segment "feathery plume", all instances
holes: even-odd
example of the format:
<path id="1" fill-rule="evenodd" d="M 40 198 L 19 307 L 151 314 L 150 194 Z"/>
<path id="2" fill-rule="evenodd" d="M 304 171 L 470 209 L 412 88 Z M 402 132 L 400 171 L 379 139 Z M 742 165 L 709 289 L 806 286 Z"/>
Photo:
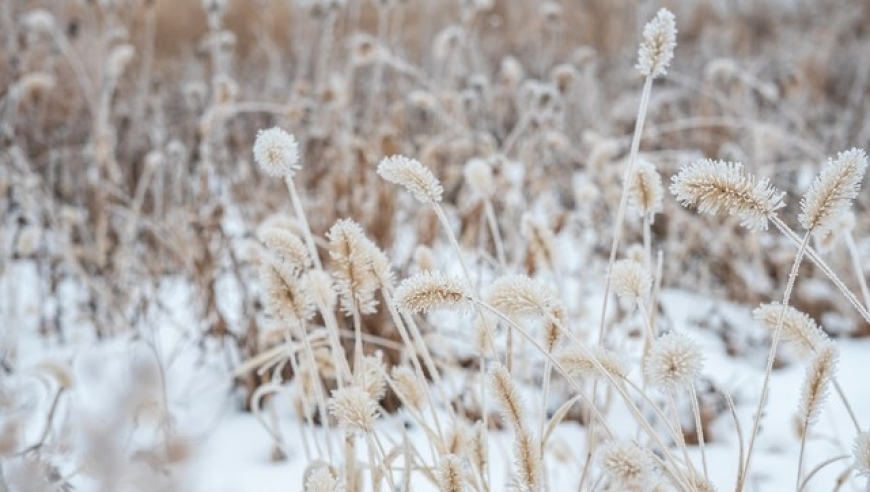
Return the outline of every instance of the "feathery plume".
<path id="1" fill-rule="evenodd" d="M 825 334 L 811 317 L 787 304 L 783 318 L 781 335 L 783 340 L 791 343 L 801 358 L 806 358 L 815 352 L 829 340 Z M 753 317 L 773 334 L 777 328 L 778 319 L 782 308 L 782 304 L 776 302 L 761 305 L 753 311 Z"/>
<path id="2" fill-rule="evenodd" d="M 801 213 L 798 218 L 802 226 L 809 231 L 818 232 L 823 232 L 834 226 L 838 218 L 848 210 L 852 201 L 856 198 L 867 167 L 867 157 L 864 151 L 853 147 L 851 150 L 839 153 L 836 160 L 830 160 L 822 171 L 815 179 L 801 201 Z"/>
<path id="3" fill-rule="evenodd" d="M 816 356 L 807 367 L 799 408 L 799 415 L 805 425 L 809 426 L 817 420 L 828 391 L 829 386 L 836 370 L 838 355 L 836 345 L 832 342 L 827 342 L 819 349 Z"/>
<path id="4" fill-rule="evenodd" d="M 650 384 L 668 392 L 674 392 L 692 385 L 703 367 L 703 355 L 701 349 L 695 341 L 679 333 L 672 331 L 661 336 L 653 343 L 644 366 L 644 372 L 647 379 Z"/>
<path id="5" fill-rule="evenodd" d="M 614 262 L 611 273 L 611 283 L 613 291 L 620 297 L 635 300 L 642 300 L 648 295 L 652 287 L 652 278 L 640 263 L 634 260 L 625 259 Z"/>
<path id="6" fill-rule="evenodd" d="M 519 392 L 510 374 L 505 367 L 499 364 L 494 364 L 489 373 L 490 385 L 501 407 L 503 414 L 512 424 L 517 429 L 522 428 L 524 414 L 522 401 L 520 397 Z"/>
<path id="7" fill-rule="evenodd" d="M 583 378 L 590 379 L 600 379 L 606 377 L 599 366 L 614 379 L 619 380 L 625 378 L 628 372 L 625 362 L 618 353 L 599 346 L 589 347 L 589 354 L 574 345 L 562 350 L 556 355 L 556 359 L 560 366 L 570 373 L 576 374 Z"/>
<path id="8" fill-rule="evenodd" d="M 275 177 L 293 177 L 296 170 L 300 169 L 298 145 L 294 137 L 278 127 L 258 131 L 253 148 L 254 159 L 264 172 Z"/>
<path id="9" fill-rule="evenodd" d="M 679 173 L 673 177 L 670 192 L 685 206 L 695 205 L 700 213 L 719 214 L 723 212 L 736 216 L 741 220 L 741 225 L 751 230 L 765 230 L 769 219 L 775 216 L 775 211 L 784 206 L 783 199 L 784 193 L 771 186 L 767 179 L 758 180 L 752 175 L 744 173 L 742 164 L 708 159 L 701 159 L 681 169 Z"/>
<path id="10" fill-rule="evenodd" d="M 621 490 L 644 490 L 654 478 L 654 462 L 648 453 L 636 444 L 624 442 L 611 442 L 602 446 L 598 456 L 598 461 L 604 475 L 610 480 L 611 484 Z"/>
<path id="11" fill-rule="evenodd" d="M 440 183 L 430 170 L 417 160 L 399 155 L 383 158 L 378 166 L 377 172 L 384 179 L 389 182 L 401 185 L 413 194 L 416 199 L 425 204 L 433 204 L 441 201 L 443 189 Z"/>
<path id="12" fill-rule="evenodd" d="M 512 274 L 499 277 L 491 284 L 488 303 L 506 315 L 516 317 L 540 317 L 547 319 L 549 315 L 554 315 L 561 321 L 560 317 L 564 315 L 564 311 L 554 291 L 544 284 L 527 276 L 519 274 Z"/>
<path id="13" fill-rule="evenodd" d="M 470 306 L 472 298 L 471 292 L 460 279 L 433 272 L 422 272 L 407 278 L 400 283 L 395 292 L 395 300 L 399 307 L 409 312 L 415 313 L 420 311 L 424 312 L 435 309 L 450 309 L 464 311 Z"/>
<path id="14" fill-rule="evenodd" d="M 638 53 L 638 59 L 637 68 L 642 75 L 654 78 L 667 73 L 667 68 L 673 56 L 673 52 L 676 46 L 676 36 L 677 32 L 674 15 L 666 9 L 662 8 L 657 13 L 655 17 L 644 26 L 643 37 Z"/>
<path id="15" fill-rule="evenodd" d="M 439 488 L 443 492 L 461 492 L 465 490 L 463 477 L 462 462 L 460 458 L 454 454 L 448 454 L 442 458 L 436 471 L 436 477 Z"/>
<path id="16" fill-rule="evenodd" d="M 524 428 L 517 428 L 514 445 L 515 461 L 520 489 L 525 492 L 538 492 L 542 490 L 543 482 L 543 464 L 540 443 Z"/>
<path id="17" fill-rule="evenodd" d="M 628 198 L 631 205 L 636 208 L 642 217 L 646 216 L 650 217 L 655 214 L 661 211 L 663 207 L 663 202 L 664 190 L 661 177 L 654 165 L 648 161 L 641 160 L 637 162 L 636 169 L 628 188 Z"/>
<path id="18" fill-rule="evenodd" d="M 352 385 L 333 391 L 329 404 L 330 411 L 337 420 L 340 426 L 350 432 L 362 432 L 366 433 L 373 432 L 378 410 L 377 405 L 366 389 L 356 385 Z"/>
<path id="19" fill-rule="evenodd" d="M 860 476 L 870 477 L 870 432 L 864 432 L 858 433 L 853 444 L 852 452 L 854 459 L 854 466 Z"/>
<path id="20" fill-rule="evenodd" d="M 355 305 L 364 314 L 369 314 L 376 311 L 377 301 L 375 294 L 379 286 L 379 281 L 374 274 L 373 265 L 372 250 L 360 226 L 355 221 L 348 219 L 339 219 L 330 229 L 326 235 L 329 241 L 330 247 L 329 254 L 335 265 L 334 276 L 336 280 L 336 286 L 346 313 L 352 313 Z"/>

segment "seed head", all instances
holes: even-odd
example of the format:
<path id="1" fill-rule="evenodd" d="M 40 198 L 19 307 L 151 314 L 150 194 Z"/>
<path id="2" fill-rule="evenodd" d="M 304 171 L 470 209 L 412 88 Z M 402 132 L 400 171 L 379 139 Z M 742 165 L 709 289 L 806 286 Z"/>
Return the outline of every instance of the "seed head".
<path id="1" fill-rule="evenodd" d="M 855 468 L 861 476 L 870 477 L 870 432 L 865 431 L 858 434 L 854 441 L 853 448 L 854 466 Z"/>
<path id="2" fill-rule="evenodd" d="M 636 208 L 642 217 L 646 216 L 650 217 L 662 210 L 663 204 L 664 189 L 662 183 L 662 179 L 660 175 L 653 164 L 648 161 L 642 160 L 638 162 L 637 167 L 628 188 L 628 197 L 631 205 Z"/>
<path id="3" fill-rule="evenodd" d="M 828 342 L 822 347 L 807 368 L 799 408 L 799 416 L 806 427 L 813 424 L 818 418 L 827 395 L 830 383 L 834 376 L 838 357 L 838 352 L 836 346 L 833 342 Z"/>
<path id="4" fill-rule="evenodd" d="M 342 428 L 352 432 L 373 432 L 378 410 L 377 406 L 367 390 L 356 385 L 352 385 L 333 391 L 329 404 L 330 411 L 335 417 Z"/>
<path id="5" fill-rule="evenodd" d="M 677 332 L 669 332 L 657 339 L 653 344 L 644 367 L 644 373 L 649 383 L 667 392 L 674 392 L 692 385 L 702 369 L 703 361 L 702 351 L 695 341 Z"/>
<path id="6" fill-rule="evenodd" d="M 431 204 L 440 202 L 442 197 L 443 189 L 440 183 L 430 170 L 417 160 L 399 155 L 384 158 L 380 163 L 377 172 L 384 179 L 389 182 L 401 185 L 413 194 L 416 199 L 425 204 Z"/>
<path id="7" fill-rule="evenodd" d="M 653 460 L 647 452 L 634 443 L 620 442 L 614 442 L 603 445 L 598 456 L 598 460 L 603 473 L 618 490 L 643 490 L 653 479 L 654 469 Z"/>
<path id="8" fill-rule="evenodd" d="M 426 271 L 415 275 L 406 279 L 400 283 L 395 292 L 395 300 L 399 307 L 413 313 L 435 309 L 451 309 L 464 311 L 469 305 L 472 298 L 471 292 L 461 280 L 438 273 Z"/>
<path id="9" fill-rule="evenodd" d="M 742 164 L 708 159 L 701 159 L 683 168 L 672 180 L 670 190 L 684 206 L 696 206 L 699 212 L 717 215 L 724 212 L 738 217 L 741 221 L 741 225 L 751 230 L 766 230 L 768 220 L 774 217 L 778 209 L 784 206 L 783 199 L 784 193 L 771 186 L 766 178 L 757 181 L 755 177 L 744 172 Z"/>
<path id="10" fill-rule="evenodd" d="M 639 300 L 645 298 L 649 293 L 652 287 L 652 279 L 641 264 L 635 260 L 623 259 L 614 263 L 611 273 L 611 279 L 613 290 L 619 297 L 634 300 Z"/>
<path id="11" fill-rule="evenodd" d="M 807 357 L 815 352 L 829 340 L 825 334 L 811 317 L 791 306 L 787 305 L 784 313 L 781 333 L 782 339 L 791 343 L 801 357 Z M 775 331 L 778 319 L 782 310 L 782 305 L 777 302 L 762 305 L 753 311 L 753 318 L 762 324 L 772 335 Z"/>
<path id="12" fill-rule="evenodd" d="M 259 130 L 253 148 L 254 158 L 258 165 L 268 174 L 275 177 L 288 177 L 292 178 L 296 170 L 300 169 L 298 145 L 294 137 L 278 127 L 274 127 L 266 130 Z"/>
<path id="13" fill-rule="evenodd" d="M 643 39 L 639 48 L 637 68 L 642 75 L 654 78 L 667 73 L 667 68 L 673 56 L 673 52 L 676 45 L 676 36 L 677 32 L 674 15 L 666 9 L 661 8 L 654 18 L 645 25 L 643 32 Z"/>
<path id="14" fill-rule="evenodd" d="M 848 211 L 852 201 L 856 198 L 867 167 L 867 157 L 864 151 L 853 147 L 851 150 L 839 153 L 836 160 L 829 160 L 826 166 L 813 182 L 802 200 L 801 205 L 802 212 L 799 216 L 799 221 L 804 228 L 815 233 L 822 233 L 834 227 L 841 216 Z"/>

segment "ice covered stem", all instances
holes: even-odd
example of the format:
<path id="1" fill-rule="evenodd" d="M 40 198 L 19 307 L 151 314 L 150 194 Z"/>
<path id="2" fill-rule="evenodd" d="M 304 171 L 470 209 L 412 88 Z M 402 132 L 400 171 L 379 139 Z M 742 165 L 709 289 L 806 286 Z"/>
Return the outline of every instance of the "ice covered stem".
<path id="1" fill-rule="evenodd" d="M 599 344 L 604 342 L 606 325 L 605 320 L 609 296 L 611 272 L 621 238 L 623 225 L 629 194 L 629 185 L 632 181 L 637 164 L 639 147 L 648 107 L 653 79 L 666 74 L 676 43 L 676 33 L 675 18 L 671 12 L 663 8 L 656 15 L 644 28 L 643 39 L 639 49 L 637 68 L 645 79 L 628 161 L 623 180 L 623 189 L 617 214 L 606 276 L 599 328 Z"/>

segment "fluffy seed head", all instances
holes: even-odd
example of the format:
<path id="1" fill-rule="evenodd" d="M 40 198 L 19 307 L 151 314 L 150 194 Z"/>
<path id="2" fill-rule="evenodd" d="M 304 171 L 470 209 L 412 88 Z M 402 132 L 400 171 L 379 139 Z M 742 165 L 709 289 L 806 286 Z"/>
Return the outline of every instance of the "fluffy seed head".
<path id="1" fill-rule="evenodd" d="M 618 490 L 643 490 L 653 480 L 654 472 L 653 460 L 647 452 L 634 443 L 620 442 L 612 442 L 602 446 L 598 456 L 598 461 L 603 473 Z"/>
<path id="2" fill-rule="evenodd" d="M 649 217 L 661 211 L 663 207 L 664 188 L 662 183 L 662 179 L 660 175 L 653 164 L 648 161 L 642 160 L 638 162 L 637 167 L 628 188 L 628 193 L 629 203 L 636 208 L 642 217 L 648 216 Z"/>
<path id="3" fill-rule="evenodd" d="M 645 298 L 651 290 L 652 286 L 652 279 L 641 264 L 634 260 L 624 259 L 614 262 L 611 273 L 611 283 L 613 290 L 619 297 L 634 300 L 639 300 Z"/>
<path id="4" fill-rule="evenodd" d="M 339 492 L 339 485 L 338 481 L 328 466 L 320 466 L 313 469 L 308 475 L 304 484 L 304 492 Z"/>
<path id="5" fill-rule="evenodd" d="M 312 300 L 300 279 L 289 269 L 281 263 L 271 261 L 267 261 L 261 266 L 260 275 L 264 297 L 264 303 L 268 313 L 283 321 L 298 325 L 313 315 L 314 309 Z"/>
<path id="6" fill-rule="evenodd" d="M 443 189 L 440 183 L 430 170 L 417 160 L 399 155 L 384 158 L 380 163 L 377 172 L 384 179 L 389 182 L 401 185 L 413 194 L 416 199 L 425 204 L 431 204 L 440 202 L 442 197 Z"/>
<path id="7" fill-rule="evenodd" d="M 378 411 L 377 406 L 367 390 L 356 385 L 352 385 L 333 391 L 329 404 L 330 411 L 337 420 L 339 425 L 347 431 L 368 433 L 373 431 Z"/>
<path id="8" fill-rule="evenodd" d="M 461 492 L 465 490 L 463 476 L 461 459 L 455 453 L 444 456 L 438 466 L 436 473 L 436 477 L 439 488 L 443 492 Z"/>
<path id="9" fill-rule="evenodd" d="M 495 191 L 495 184 L 492 169 L 489 163 L 482 159 L 476 158 L 468 160 L 464 169 L 464 177 L 470 188 L 476 195 L 486 199 L 491 197 Z"/>
<path id="10" fill-rule="evenodd" d="M 434 272 L 423 272 L 414 275 L 402 281 L 395 291 L 395 299 L 398 306 L 409 312 L 415 313 L 421 311 L 425 312 L 434 309 L 448 309 L 464 311 L 470 304 L 472 297 L 471 290 L 459 279 Z"/>
<path id="11" fill-rule="evenodd" d="M 299 152 L 298 145 L 294 137 L 278 127 L 274 127 L 266 130 L 259 130 L 253 148 L 254 159 L 264 172 L 274 177 L 293 177 L 295 171 L 301 168 L 299 164 Z"/>
<path id="12" fill-rule="evenodd" d="M 524 428 L 519 428 L 516 433 L 514 445 L 515 459 L 515 464 L 517 471 L 517 477 L 520 487 L 523 492 L 541 492 L 543 485 L 543 463 L 540 443 Z"/>
<path id="13" fill-rule="evenodd" d="M 498 401 L 503 413 L 506 418 L 514 427 L 518 429 L 522 427 L 524 414 L 522 401 L 517 388 L 510 374 L 505 367 L 499 364 L 495 364 L 489 372 L 490 385 L 494 395 Z"/>
<path id="14" fill-rule="evenodd" d="M 605 373 L 617 380 L 624 379 L 628 372 L 624 360 L 615 352 L 599 346 L 589 347 L 588 352 L 576 346 L 572 346 L 564 349 L 556 355 L 556 359 L 561 366 L 569 372 L 591 380 L 605 378 Z"/>
<path id="15" fill-rule="evenodd" d="M 258 237 L 277 261 L 285 265 L 295 273 L 299 273 L 312 267 L 312 262 L 304 242 L 295 234 L 284 228 L 275 226 L 263 228 Z"/>
<path id="16" fill-rule="evenodd" d="M 653 344 L 644 367 L 644 373 L 649 383 L 667 392 L 674 392 L 692 385 L 702 369 L 703 361 L 702 351 L 695 341 L 677 332 L 669 332 L 657 339 Z"/>
<path id="17" fill-rule="evenodd" d="M 386 370 L 382 360 L 382 355 L 379 351 L 377 355 L 367 356 L 363 357 L 359 372 L 355 373 L 353 377 L 355 385 L 365 389 L 371 399 L 376 402 L 381 400 L 386 393 Z"/>
<path id="18" fill-rule="evenodd" d="M 501 276 L 492 283 L 487 302 L 506 315 L 519 318 L 526 317 L 540 317 L 547 319 L 551 314 L 559 319 L 564 311 L 555 293 L 546 285 L 527 276 L 518 274 Z"/>
<path id="19" fill-rule="evenodd" d="M 854 466 L 855 468 L 861 476 L 870 477 L 870 432 L 865 431 L 858 434 L 855 439 L 852 450 L 854 459 Z"/>
<path id="20" fill-rule="evenodd" d="M 717 215 L 724 212 L 738 217 L 741 221 L 741 225 L 751 230 L 765 230 L 769 219 L 775 216 L 776 210 L 784 206 L 783 199 L 784 193 L 771 186 L 767 179 L 756 180 L 754 176 L 744 172 L 742 164 L 708 159 L 701 159 L 683 168 L 672 180 L 670 191 L 685 206 L 696 206 L 699 212 Z"/>
<path id="21" fill-rule="evenodd" d="M 406 406 L 415 409 L 420 409 L 424 407 L 426 401 L 424 391 L 425 383 L 419 379 L 415 373 L 410 367 L 402 365 L 403 366 L 394 366 L 391 372 L 391 385 L 399 398 Z"/>
<path id="22" fill-rule="evenodd" d="M 784 313 L 781 336 L 783 340 L 790 342 L 800 357 L 805 358 L 817 351 L 821 346 L 827 342 L 828 338 L 811 317 L 788 304 Z M 782 307 L 779 302 L 761 305 L 753 311 L 753 318 L 763 325 L 772 335 L 775 331 Z"/>
<path id="23" fill-rule="evenodd" d="M 673 56 L 673 52 L 676 45 L 676 36 L 677 32 L 674 15 L 666 9 L 662 8 L 657 13 L 655 17 L 645 25 L 643 32 L 643 39 L 639 47 L 637 68 L 642 75 L 654 78 L 667 73 L 667 68 Z"/>
<path id="24" fill-rule="evenodd" d="M 817 420 L 827 395 L 830 383 L 834 376 L 838 357 L 836 346 L 833 342 L 828 342 L 821 347 L 807 368 L 799 407 L 799 415 L 804 425 L 808 427 Z"/>
<path id="25" fill-rule="evenodd" d="M 851 150 L 839 153 L 836 160 L 829 160 L 827 165 L 815 179 L 801 202 L 801 208 L 802 212 L 799 216 L 799 221 L 805 229 L 818 233 L 823 232 L 835 226 L 838 218 L 849 210 L 852 201 L 856 198 L 867 167 L 867 157 L 864 151 L 853 147 Z"/>
<path id="26" fill-rule="evenodd" d="M 352 313 L 355 305 L 364 314 L 374 313 L 377 305 L 376 292 L 379 287 L 379 281 L 374 272 L 372 249 L 359 224 L 349 219 L 339 219 L 326 234 L 330 245 L 329 253 L 334 265 L 334 276 L 336 280 L 336 286 L 340 295 L 345 313 Z"/>

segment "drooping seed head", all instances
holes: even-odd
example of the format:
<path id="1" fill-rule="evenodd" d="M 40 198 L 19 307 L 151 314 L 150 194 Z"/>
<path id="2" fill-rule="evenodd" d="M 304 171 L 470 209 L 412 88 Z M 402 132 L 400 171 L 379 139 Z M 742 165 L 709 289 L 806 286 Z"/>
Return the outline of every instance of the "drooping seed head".
<path id="1" fill-rule="evenodd" d="M 464 311 L 469 307 L 472 299 L 471 292 L 462 280 L 439 273 L 433 272 L 422 272 L 406 279 L 400 283 L 395 292 L 395 300 L 399 307 L 409 312 L 424 312 L 435 309 L 448 309 Z"/>

